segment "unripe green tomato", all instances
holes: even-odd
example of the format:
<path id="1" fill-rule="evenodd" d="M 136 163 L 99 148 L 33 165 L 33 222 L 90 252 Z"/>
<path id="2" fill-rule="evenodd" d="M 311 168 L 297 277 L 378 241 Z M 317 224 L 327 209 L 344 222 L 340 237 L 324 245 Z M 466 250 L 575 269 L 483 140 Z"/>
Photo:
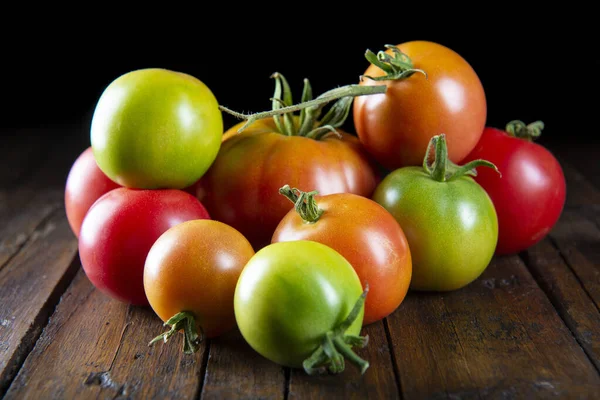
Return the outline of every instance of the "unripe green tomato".
<path id="1" fill-rule="evenodd" d="M 216 98 L 204 83 L 191 75 L 160 68 L 149 68 L 131 71 L 122 75 L 109 84 L 100 97 L 95 109 L 91 125 L 91 140 L 94 156 L 100 169 L 112 180 L 125 187 L 143 189 L 171 188 L 182 189 L 195 183 L 212 164 L 220 148 L 223 131 L 223 122 Z"/>
<path id="2" fill-rule="evenodd" d="M 447 291 L 459 289 L 469 284 L 480 276 L 489 264 L 494 254 L 498 237 L 498 223 L 494 205 L 484 189 L 469 176 L 464 176 L 448 181 L 440 182 L 435 180 L 420 167 L 405 167 L 396 170 L 383 179 L 373 194 L 373 199 L 389 211 L 400 224 L 406 235 L 412 256 L 413 268 L 410 288 L 414 290 Z"/>

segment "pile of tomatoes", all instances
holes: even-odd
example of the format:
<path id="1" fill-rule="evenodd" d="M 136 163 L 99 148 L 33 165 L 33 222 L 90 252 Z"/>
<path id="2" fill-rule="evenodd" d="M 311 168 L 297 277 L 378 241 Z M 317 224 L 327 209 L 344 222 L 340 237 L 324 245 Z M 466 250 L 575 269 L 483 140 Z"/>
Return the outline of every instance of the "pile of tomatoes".
<path id="1" fill-rule="evenodd" d="M 565 202 L 565 183 L 561 166 L 548 150 L 534 142 L 544 125 L 513 120 L 503 129 L 486 126 L 487 107 L 484 89 L 474 69 L 456 51 L 437 43 L 416 40 L 365 54 L 370 64 L 357 83 L 314 97 L 307 79 L 300 102 L 295 103 L 284 75 L 274 73 L 273 111 L 257 114 L 223 132 L 222 111 L 227 111 L 203 82 L 188 74 L 162 69 L 144 69 L 127 72 L 110 83 L 98 100 L 91 125 L 91 146 L 74 162 L 66 183 L 65 203 L 68 220 L 79 241 L 79 256 L 88 279 L 103 293 L 127 304 L 151 307 L 169 329 L 150 342 L 164 341 L 181 331 L 184 351 L 193 354 L 204 338 L 216 337 L 236 327 L 254 350 L 274 362 L 314 373 L 343 371 L 346 359 L 365 371 L 369 365 L 352 350 L 366 345 L 369 338 L 360 336 L 361 328 L 396 312 L 410 290 L 440 291 L 459 290 L 478 278 L 495 255 L 519 253 L 541 240 L 558 220 Z M 356 135 L 339 128 L 352 113 Z"/>

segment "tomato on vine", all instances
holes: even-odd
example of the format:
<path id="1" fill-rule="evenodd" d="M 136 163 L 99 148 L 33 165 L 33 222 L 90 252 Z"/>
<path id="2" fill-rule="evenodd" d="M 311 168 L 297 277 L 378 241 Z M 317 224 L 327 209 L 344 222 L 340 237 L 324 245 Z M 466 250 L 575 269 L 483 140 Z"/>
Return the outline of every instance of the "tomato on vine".
<path id="1" fill-rule="evenodd" d="M 293 206 L 285 199 L 275 194 L 285 183 L 298 187 L 311 187 L 323 194 L 342 193 L 346 192 L 366 196 L 371 195 L 378 181 L 375 171 L 375 165 L 356 137 L 339 129 L 347 116 L 352 102 L 352 97 L 343 97 L 322 115 L 322 107 L 333 97 L 326 93 L 313 100 L 310 83 L 306 79 L 302 97 L 303 106 L 300 115 L 293 115 L 284 109 L 294 104 L 288 83 L 280 73 L 273 74 L 276 84 L 272 111 L 253 116 L 246 122 L 240 122 L 225 133 L 221 148 L 213 164 L 196 186 L 197 196 L 207 208 L 213 218 L 230 225 L 245 235 L 257 250 L 269 244 L 275 228 L 281 219 Z M 221 107 L 236 116 L 241 115 Z M 374 91 L 367 87 L 363 92 Z"/>
<path id="2" fill-rule="evenodd" d="M 487 192 L 493 201 L 498 216 L 499 236 L 496 251 L 497 255 L 515 254 L 528 248 L 542 240 L 557 222 L 563 210 L 566 198 L 566 184 L 561 165 L 550 151 L 532 140 L 540 136 L 544 125 L 540 120 L 528 125 L 517 119 L 508 123 L 504 130 L 492 127 L 486 127 L 478 144 L 464 160 L 468 161 L 479 158 L 484 158 L 494 163 L 502 174 L 502 178 L 490 171 L 483 171 L 474 178 Z"/>
<path id="3" fill-rule="evenodd" d="M 483 130 L 487 114 L 487 103 L 483 86 L 476 72 L 464 58 L 453 50 L 440 44 L 428 41 L 411 41 L 394 46 L 388 45 L 386 50 L 375 54 L 368 50 L 365 55 L 370 64 L 361 79 L 360 85 L 370 87 L 385 85 L 388 89 L 383 93 L 357 97 L 353 107 L 354 127 L 361 142 L 377 161 L 390 170 L 412 165 L 419 165 L 432 137 L 440 133 L 445 133 L 448 144 L 449 159 L 458 164 L 476 145 Z"/>

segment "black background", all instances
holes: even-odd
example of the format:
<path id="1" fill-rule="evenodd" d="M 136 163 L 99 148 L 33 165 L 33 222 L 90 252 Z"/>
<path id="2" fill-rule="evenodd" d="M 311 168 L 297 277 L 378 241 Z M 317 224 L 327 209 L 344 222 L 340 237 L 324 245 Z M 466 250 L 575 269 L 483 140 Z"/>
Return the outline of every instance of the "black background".
<path id="1" fill-rule="evenodd" d="M 2 95 L 4 103 L 0 127 L 3 132 L 22 132 L 21 128 L 41 128 L 64 125 L 78 126 L 81 135 L 89 134 L 89 122 L 96 102 L 105 87 L 121 74 L 137 68 L 160 67 L 186 72 L 200 79 L 210 87 L 221 104 L 238 111 L 257 112 L 269 109 L 274 81 L 269 77 L 274 71 L 282 72 L 299 98 L 304 77 L 311 79 L 315 95 L 344 84 L 356 83 L 368 64 L 363 55 L 366 49 L 381 50 L 384 45 L 419 39 L 435 41 L 451 48 L 464 57 L 477 72 L 484 86 L 488 104 L 488 125 L 503 127 L 508 120 L 519 119 L 529 122 L 540 119 L 546 123 L 544 138 L 570 141 L 593 137 L 589 129 L 575 128 L 576 122 L 594 115 L 598 102 L 593 96 L 591 101 L 581 98 L 598 90 L 600 63 L 594 36 L 581 36 L 578 41 L 586 51 L 575 50 L 572 46 L 573 40 L 550 19 L 522 17 L 511 20 L 482 18 L 479 25 L 468 19 L 444 25 L 423 22 L 412 29 L 393 19 L 370 22 L 340 20 L 330 25 L 316 14 L 307 25 L 294 20 L 289 26 L 281 23 L 272 26 L 250 19 L 229 20 L 215 17 L 214 27 L 186 25 L 185 33 L 177 24 L 162 25 L 155 20 L 137 29 L 116 31 L 109 20 L 102 20 L 100 27 L 88 27 L 86 22 L 60 30 L 60 24 L 50 23 L 29 35 L 5 42 L 4 50 Z M 226 127 L 234 122 L 229 116 L 224 116 Z M 344 127 L 353 130 L 350 117 Z"/>

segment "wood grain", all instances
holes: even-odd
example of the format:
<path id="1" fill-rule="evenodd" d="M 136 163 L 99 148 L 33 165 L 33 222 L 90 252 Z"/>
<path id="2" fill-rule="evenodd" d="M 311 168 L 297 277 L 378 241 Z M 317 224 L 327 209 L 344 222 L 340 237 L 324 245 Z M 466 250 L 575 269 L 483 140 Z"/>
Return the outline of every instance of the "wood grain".
<path id="1" fill-rule="evenodd" d="M 111 299 L 94 288 L 81 269 L 58 307 L 50 322 L 7 393 L 6 399 L 37 398 L 61 399 L 66 398 L 123 398 L 158 399 L 171 398 L 194 399 L 198 396 L 200 377 L 203 373 L 203 365 L 205 345 L 194 355 L 184 355 L 181 346 L 181 337 L 174 337 L 167 344 L 157 343 L 152 347 L 147 346 L 150 340 L 165 329 L 160 321 L 149 308 L 132 307 Z"/>
<path id="2" fill-rule="evenodd" d="M 402 310 L 393 314 L 389 319 L 390 332 L 401 383 L 403 397 L 407 399 L 437 398 L 592 398 L 598 393 L 600 378 L 594 367 L 518 257 L 503 257 L 495 259 L 479 279 L 461 290 L 445 294 L 409 293 Z"/>
<path id="3" fill-rule="evenodd" d="M 369 336 L 369 344 L 364 348 L 355 350 L 359 355 L 370 363 L 369 369 L 362 376 L 355 366 L 347 361 L 345 369 L 341 374 L 333 375 L 309 376 L 302 369 L 291 369 L 289 389 L 289 399 L 333 398 L 354 399 L 376 398 L 385 399 L 394 399 L 399 398 L 399 391 L 394 373 L 394 366 L 392 362 L 389 345 L 383 320 L 363 327 L 361 334 Z M 402 311 L 402 303 L 398 310 Z"/>
<path id="4" fill-rule="evenodd" d="M 63 209 L 58 209 L 42 224 L 38 227 L 20 250 L 0 271 L 0 344 L 0 394 L 4 392 L 25 357 L 35 343 L 59 299 L 76 271 L 76 266 L 71 262 L 77 250 L 77 243 L 69 227 Z"/>
<path id="5" fill-rule="evenodd" d="M 242 399 L 246 398 L 259 399 L 283 399 L 285 394 L 286 380 L 284 368 L 264 358 L 257 353 L 246 343 L 238 329 L 234 329 L 225 335 L 211 340 L 206 375 L 202 390 L 201 399 Z"/>

